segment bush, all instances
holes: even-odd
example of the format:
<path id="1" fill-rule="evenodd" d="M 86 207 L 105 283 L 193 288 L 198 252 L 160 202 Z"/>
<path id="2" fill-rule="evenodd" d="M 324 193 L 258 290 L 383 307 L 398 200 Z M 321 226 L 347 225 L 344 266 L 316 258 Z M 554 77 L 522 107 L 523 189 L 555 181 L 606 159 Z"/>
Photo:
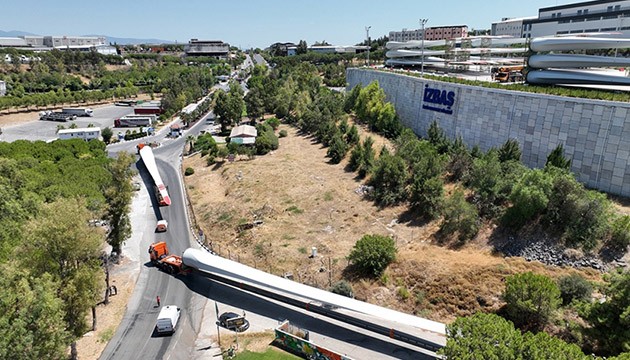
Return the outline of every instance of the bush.
<path id="1" fill-rule="evenodd" d="M 553 166 L 562 169 L 569 170 L 571 166 L 571 160 L 565 157 L 564 152 L 563 144 L 560 144 L 548 155 L 545 167 Z"/>
<path id="2" fill-rule="evenodd" d="M 546 325 L 552 313 L 557 309 L 561 302 L 560 290 L 557 284 L 547 276 L 535 274 L 530 272 L 509 276 L 506 280 L 506 287 L 503 296 L 506 303 L 506 311 L 508 318 L 514 322 L 517 327 L 528 329 L 540 330 Z"/>
<path id="3" fill-rule="evenodd" d="M 459 242 L 464 242 L 474 237 L 479 230 L 479 216 L 475 206 L 467 202 L 462 191 L 458 190 L 444 202 L 444 220 L 440 228 L 440 232 L 445 235 L 457 233 Z"/>
<path id="4" fill-rule="evenodd" d="M 277 149 L 279 145 L 278 138 L 273 131 L 274 130 L 269 129 L 269 130 L 266 129 L 261 132 L 259 130 L 259 133 L 255 140 L 256 154 L 260 155 L 264 155 L 268 153 L 273 150 Z"/>
<path id="5" fill-rule="evenodd" d="M 630 215 L 624 215 L 622 216 L 617 216 L 613 221 L 611 227 L 611 231 L 610 238 L 608 243 L 610 247 L 620 250 L 625 251 L 630 244 Z"/>
<path id="6" fill-rule="evenodd" d="M 573 274 L 563 277 L 558 280 L 558 284 L 560 291 L 563 305 L 568 305 L 574 300 L 583 301 L 590 300 L 592 293 L 592 286 L 585 278 L 574 272 Z"/>
<path id="7" fill-rule="evenodd" d="M 504 222 L 509 226 L 516 228 L 520 228 L 528 221 L 544 212 L 549 202 L 549 195 L 552 189 L 553 179 L 549 173 L 538 169 L 526 171 L 525 175 L 521 178 L 513 188 L 510 197 L 512 205 L 506 212 L 503 217 Z"/>
<path id="8" fill-rule="evenodd" d="M 409 176 L 405 161 L 400 156 L 385 154 L 380 156 L 375 165 L 373 175 L 368 184 L 373 186 L 374 190 L 372 194 L 376 203 L 381 206 L 389 206 L 399 203 L 407 198 L 406 184 Z"/>
<path id="9" fill-rule="evenodd" d="M 101 135 L 103 139 L 103 140 L 106 144 L 110 143 L 113 133 L 112 129 L 110 127 L 106 127 L 102 130 Z"/>
<path id="10" fill-rule="evenodd" d="M 333 164 L 338 164 L 345 156 L 347 152 L 347 145 L 342 138 L 342 134 L 339 132 L 337 132 L 331 141 L 330 146 L 328 149 L 326 156 L 330 158 Z"/>
<path id="11" fill-rule="evenodd" d="M 279 128 L 280 123 L 278 119 L 274 117 L 271 117 L 265 121 L 273 130 L 277 130 L 278 126 Z"/>
<path id="12" fill-rule="evenodd" d="M 520 161 L 522 153 L 517 140 L 515 139 L 508 139 L 501 147 L 498 152 L 499 162 L 515 161 Z"/>
<path id="13" fill-rule="evenodd" d="M 364 235 L 354 246 L 348 257 L 360 272 L 369 275 L 376 277 L 380 276 L 389 264 L 395 260 L 397 251 L 394 240 L 390 237 L 378 235 Z"/>
<path id="14" fill-rule="evenodd" d="M 134 131 L 134 132 L 125 133 L 124 140 L 134 140 L 148 135 L 147 133 L 143 132 L 139 132 Z"/>
<path id="15" fill-rule="evenodd" d="M 203 156 L 209 154 L 213 155 L 217 153 L 218 146 L 212 135 L 208 132 L 197 137 L 194 143 L 193 147 L 195 151 L 201 151 Z"/>
<path id="16" fill-rule="evenodd" d="M 194 174 L 194 169 L 190 167 L 187 167 L 185 170 L 184 176 L 185 174 L 185 176 L 189 176 L 193 174 Z"/>
<path id="17" fill-rule="evenodd" d="M 435 219 L 440 215 L 444 202 L 444 184 L 440 177 L 434 177 L 427 179 L 423 179 L 414 175 L 414 181 L 412 185 L 410 200 L 411 206 L 418 210 L 424 216 L 430 219 Z"/>
<path id="18" fill-rule="evenodd" d="M 279 136 L 280 138 L 287 137 L 287 135 L 288 135 L 286 130 L 284 129 L 283 129 L 279 131 Z"/>
<path id="19" fill-rule="evenodd" d="M 331 287 L 330 291 L 336 294 L 342 295 L 350 298 L 354 298 L 353 291 L 352 287 L 350 283 L 344 280 L 340 280 Z"/>

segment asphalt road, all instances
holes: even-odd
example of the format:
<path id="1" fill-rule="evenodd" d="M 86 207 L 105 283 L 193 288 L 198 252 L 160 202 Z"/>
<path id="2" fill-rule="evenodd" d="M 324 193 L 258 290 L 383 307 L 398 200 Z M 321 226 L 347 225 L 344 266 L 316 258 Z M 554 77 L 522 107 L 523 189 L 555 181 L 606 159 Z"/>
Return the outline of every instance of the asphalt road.
<path id="1" fill-rule="evenodd" d="M 138 249 L 134 249 L 140 256 L 140 274 L 123 320 L 102 354 L 100 359 L 189 359 L 202 316 L 202 307 L 191 300 L 192 294 L 178 276 L 172 276 L 162 272 L 152 266 L 148 261 L 147 249 L 150 244 L 157 241 L 166 241 L 171 252 L 175 254 L 182 254 L 185 249 L 191 246 L 191 237 L 186 216 L 185 202 L 179 169 L 181 153 L 185 143 L 185 136 L 197 134 L 208 125 L 201 121 L 196 124 L 183 136 L 177 139 L 166 139 L 167 126 L 152 137 L 109 145 L 108 150 L 110 157 L 121 151 L 135 153 L 135 147 L 138 143 L 148 141 L 157 141 L 163 144 L 154 150 L 157 165 L 164 183 L 169 186 L 169 194 L 172 200 L 171 206 L 159 207 L 153 192 L 153 182 L 142 161 L 138 158 L 136 165 L 143 183 L 142 190 L 148 197 L 146 206 L 150 208 L 135 221 L 144 222 L 142 241 L 138 241 Z M 178 305 L 182 311 L 178 329 L 173 336 L 156 336 L 154 330 L 157 317 L 160 310 L 155 301 L 158 295 L 161 299 L 161 305 Z M 164 218 L 170 224 L 166 233 L 154 233 L 156 221 Z"/>
<path id="2" fill-rule="evenodd" d="M 72 124 L 76 124 L 79 128 L 86 127 L 90 124 L 100 128 L 113 127 L 114 119 L 133 113 L 132 107 L 122 107 L 111 105 L 94 108 L 94 117 L 77 117 L 75 121 L 64 122 L 44 121 L 38 120 L 38 115 L 33 114 L 33 121 L 10 126 L 6 126 L 2 128 L 2 133 L 0 136 L 0 141 L 12 142 L 18 140 L 24 140 L 35 141 L 39 140 L 46 141 L 57 139 L 57 126 L 61 125 L 67 128 Z"/>

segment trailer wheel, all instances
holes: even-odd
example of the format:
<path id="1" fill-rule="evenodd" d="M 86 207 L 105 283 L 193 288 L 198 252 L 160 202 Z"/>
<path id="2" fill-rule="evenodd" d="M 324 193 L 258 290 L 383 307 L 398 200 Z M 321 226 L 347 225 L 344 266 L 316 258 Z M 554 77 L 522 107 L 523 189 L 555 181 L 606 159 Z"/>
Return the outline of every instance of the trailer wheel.
<path id="1" fill-rule="evenodd" d="M 171 265 L 166 265 L 166 268 L 165 266 L 166 271 L 168 274 L 172 274 L 173 273 L 173 269 Z"/>

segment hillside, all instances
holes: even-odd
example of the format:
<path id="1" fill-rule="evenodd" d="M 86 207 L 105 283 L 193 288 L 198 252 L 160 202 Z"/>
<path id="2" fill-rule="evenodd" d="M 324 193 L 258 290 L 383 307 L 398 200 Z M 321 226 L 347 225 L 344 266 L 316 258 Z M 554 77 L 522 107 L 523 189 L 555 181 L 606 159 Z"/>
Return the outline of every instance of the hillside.
<path id="1" fill-rule="evenodd" d="M 326 149 L 311 138 L 299 134 L 295 128 L 284 125 L 279 128 L 287 130 L 288 136 L 280 139 L 280 148 L 275 152 L 249 160 L 242 158 L 235 161 L 206 166 L 206 159 L 197 155 L 185 160 L 184 167 L 194 167 L 195 173 L 185 179 L 196 217 L 216 250 L 225 256 L 279 275 L 290 273 L 295 280 L 324 288 L 346 276 L 347 256 L 355 243 L 365 234 L 393 235 L 399 248 L 397 260 L 379 280 L 351 278 L 356 298 L 428 317 L 435 320 L 450 322 L 457 316 L 469 315 L 480 309 L 496 309 L 502 306 L 500 295 L 504 288 L 503 280 L 508 275 L 529 270 L 556 278 L 576 270 L 545 266 L 536 262 L 527 262 L 520 258 L 508 258 L 492 255 L 492 249 L 487 243 L 493 232 L 493 227 L 486 225 L 474 241 L 461 248 L 451 249 L 440 245 L 434 240 L 439 222 L 422 224 L 412 221 L 405 206 L 380 209 L 360 194 L 362 180 L 356 178 L 356 174 L 345 170 L 347 159 L 336 165 L 331 165 L 326 157 Z M 389 141 L 372 133 L 377 151 Z M 587 278 L 598 279 L 600 274 L 592 270 L 581 271 Z M 245 230 L 246 224 L 262 219 L 262 225 Z M 316 247 L 318 255 L 315 259 L 309 257 L 312 247 Z"/>

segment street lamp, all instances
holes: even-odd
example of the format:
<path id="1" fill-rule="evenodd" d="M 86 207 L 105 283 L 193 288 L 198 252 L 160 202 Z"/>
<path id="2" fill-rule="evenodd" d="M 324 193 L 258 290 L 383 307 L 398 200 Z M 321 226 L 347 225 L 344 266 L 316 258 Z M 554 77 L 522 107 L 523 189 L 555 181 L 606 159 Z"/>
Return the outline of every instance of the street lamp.
<path id="1" fill-rule="evenodd" d="M 427 23 L 428 19 L 419 19 L 421 26 L 422 30 L 421 53 L 421 77 L 423 77 L 424 73 L 424 48 L 425 28 L 425 24 Z"/>
<path id="2" fill-rule="evenodd" d="M 370 45 L 369 42 L 369 31 L 371 27 L 372 26 L 367 26 L 365 27 L 366 33 L 366 38 L 367 48 L 367 66 L 369 67 L 370 64 L 369 63 Z"/>

